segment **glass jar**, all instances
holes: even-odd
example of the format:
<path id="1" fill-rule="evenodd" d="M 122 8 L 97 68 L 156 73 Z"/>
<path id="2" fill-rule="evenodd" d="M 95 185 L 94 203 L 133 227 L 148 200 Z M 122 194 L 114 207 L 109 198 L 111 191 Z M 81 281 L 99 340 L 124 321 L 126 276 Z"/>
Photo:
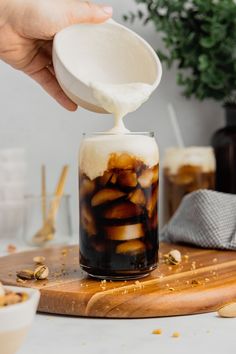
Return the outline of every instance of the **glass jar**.
<path id="1" fill-rule="evenodd" d="M 100 133 L 84 138 L 80 150 L 79 183 L 80 215 L 80 262 L 82 269 L 92 276 L 105 279 L 130 279 L 142 277 L 148 274 L 157 267 L 158 253 L 158 216 L 157 212 L 159 176 L 159 159 L 158 148 L 153 133 L 138 133 L 114 134 Z"/>
<path id="2" fill-rule="evenodd" d="M 47 247 L 53 245 L 67 244 L 71 243 L 73 234 L 72 228 L 70 204 L 70 195 L 63 195 L 62 197 L 58 198 L 53 195 L 47 195 L 45 198 L 41 196 L 35 196 L 29 195 L 25 196 L 24 203 L 24 213 L 23 234 L 23 238 L 26 243 L 30 246 L 37 247 Z M 50 219 L 50 223 L 53 232 L 47 232 L 49 231 L 42 232 L 40 237 L 37 236 L 38 232 L 44 228 L 48 220 L 48 216 L 44 217 L 42 210 L 43 202 L 45 205 L 46 213 L 50 214 L 50 210 L 55 202 L 59 204 L 59 207 L 56 214 L 54 218 Z"/>
<path id="3" fill-rule="evenodd" d="M 168 148 L 165 153 L 163 164 L 164 193 L 163 197 L 164 205 L 164 224 L 168 222 L 178 208 L 184 196 L 187 194 L 200 189 L 215 189 L 215 159 L 213 149 L 210 147 L 193 147 L 179 148 Z"/>

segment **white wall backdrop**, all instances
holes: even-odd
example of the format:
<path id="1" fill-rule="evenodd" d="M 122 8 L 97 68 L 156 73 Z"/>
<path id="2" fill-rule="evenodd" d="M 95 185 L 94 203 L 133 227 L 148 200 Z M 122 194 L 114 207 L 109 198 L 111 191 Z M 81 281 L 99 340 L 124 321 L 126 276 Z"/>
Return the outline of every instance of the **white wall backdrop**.
<path id="1" fill-rule="evenodd" d="M 66 189 L 73 197 L 72 204 L 72 209 L 75 231 L 77 230 L 77 157 L 82 132 L 87 132 L 104 130 L 110 127 L 112 123 L 111 116 L 94 114 L 81 109 L 74 113 L 67 112 L 56 103 L 36 84 L 27 77 L 0 62 L 0 102 L 1 106 L 0 121 L 0 147 L 24 146 L 27 150 L 29 167 L 28 180 L 28 193 L 39 194 L 40 190 L 40 167 L 42 163 L 46 163 L 48 174 L 48 188 L 52 192 L 56 183 L 62 165 L 66 163 L 70 164 L 70 174 Z M 182 97 L 180 91 L 175 82 L 175 70 L 168 71 L 164 68 L 163 78 L 160 86 L 150 100 L 138 111 L 130 115 L 127 119 L 128 128 L 135 131 L 155 131 L 161 152 L 167 147 L 176 143 L 168 115 L 167 104 L 170 100 L 175 106 L 186 145 L 208 145 L 211 134 L 222 124 L 222 111 L 220 105 L 210 101 L 201 103 L 194 100 L 188 101 Z M 130 27 L 144 37 L 155 49 L 161 45 L 160 39 L 152 26 L 142 27 L 138 22 Z M 114 18 L 122 23 L 122 14 L 137 6 L 133 0 L 107 0 L 114 6 Z"/>

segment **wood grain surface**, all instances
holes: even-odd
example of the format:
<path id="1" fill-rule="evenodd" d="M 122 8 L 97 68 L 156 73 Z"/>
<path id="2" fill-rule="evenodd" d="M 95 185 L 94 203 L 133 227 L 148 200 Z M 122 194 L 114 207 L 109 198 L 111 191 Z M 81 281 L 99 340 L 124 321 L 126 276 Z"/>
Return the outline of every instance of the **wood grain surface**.
<path id="1" fill-rule="evenodd" d="M 78 251 L 78 246 L 51 248 L 15 254 L 0 258 L 0 279 L 4 284 L 26 286 L 41 289 L 41 298 L 38 311 L 43 312 L 77 316 L 123 318 L 138 318 L 194 314 L 214 311 L 224 304 L 236 299 L 236 252 L 230 251 L 223 251 L 207 250 L 167 244 L 161 244 L 160 253 L 160 267 L 147 277 L 138 281 L 116 282 L 94 280 L 90 278 L 79 268 Z M 49 280 L 35 281 L 27 281 L 23 284 L 16 283 L 16 271 L 21 269 L 34 267 L 33 257 L 37 255 L 45 256 L 50 270 Z M 165 263 L 163 255 L 172 249 L 179 249 L 183 256 L 183 260 L 180 265 L 172 266 Z"/>

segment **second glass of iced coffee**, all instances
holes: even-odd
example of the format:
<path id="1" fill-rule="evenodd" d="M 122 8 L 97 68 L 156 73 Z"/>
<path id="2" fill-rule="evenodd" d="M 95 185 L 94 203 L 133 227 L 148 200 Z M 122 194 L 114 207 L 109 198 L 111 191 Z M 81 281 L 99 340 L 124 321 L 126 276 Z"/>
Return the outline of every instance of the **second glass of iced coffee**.
<path id="1" fill-rule="evenodd" d="M 156 268 L 158 255 L 158 219 L 157 215 L 159 172 L 159 159 L 158 148 L 152 133 L 137 133 L 115 134 L 103 133 L 85 137 L 80 150 L 79 179 L 80 185 L 79 189 L 80 201 L 80 260 L 81 266 L 88 274 L 105 279 L 130 279 L 143 277 Z"/>
<path id="2" fill-rule="evenodd" d="M 187 194 L 200 189 L 215 189 L 215 172 L 216 166 L 214 153 L 212 147 L 188 147 L 184 148 L 170 148 L 166 150 L 163 163 L 164 191 L 163 202 L 164 200 L 164 223 L 168 222 L 179 206 L 183 197 Z"/>

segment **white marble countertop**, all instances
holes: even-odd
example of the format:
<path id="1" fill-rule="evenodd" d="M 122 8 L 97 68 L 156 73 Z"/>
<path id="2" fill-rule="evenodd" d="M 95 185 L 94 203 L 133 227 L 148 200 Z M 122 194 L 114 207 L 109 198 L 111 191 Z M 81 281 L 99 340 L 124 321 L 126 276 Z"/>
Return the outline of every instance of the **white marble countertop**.
<path id="1" fill-rule="evenodd" d="M 214 313 L 212 314 L 152 319 L 126 320 L 94 319 L 66 317 L 60 316 L 37 315 L 34 323 L 26 342 L 18 354 L 111 354 L 142 354 L 147 353 L 151 354 L 155 353 L 162 354 L 224 354 L 235 353 L 235 341 L 236 319 L 225 319 L 217 317 Z M 152 329 L 162 328 L 162 335 L 151 335 Z M 180 332 L 180 337 L 176 338 L 171 337 L 174 331 Z"/>
<path id="2" fill-rule="evenodd" d="M 75 318 L 71 317 L 37 314 L 34 322 L 26 341 L 18 354 L 113 354 L 142 354 L 147 353 L 151 354 L 155 353 L 162 354 L 222 354 L 235 353 L 235 348 L 236 318 L 230 319 L 219 318 L 216 313 L 199 315 L 163 318 L 130 320 L 108 319 Z M 6 248 L 7 244 L 1 243 L 0 252 L 0 256 L 6 254 Z M 152 332 L 155 329 L 162 329 L 162 335 L 153 335 Z M 172 338 L 173 332 L 180 332 L 179 338 Z M 17 251 L 22 250 L 26 246 L 17 245 Z"/>

